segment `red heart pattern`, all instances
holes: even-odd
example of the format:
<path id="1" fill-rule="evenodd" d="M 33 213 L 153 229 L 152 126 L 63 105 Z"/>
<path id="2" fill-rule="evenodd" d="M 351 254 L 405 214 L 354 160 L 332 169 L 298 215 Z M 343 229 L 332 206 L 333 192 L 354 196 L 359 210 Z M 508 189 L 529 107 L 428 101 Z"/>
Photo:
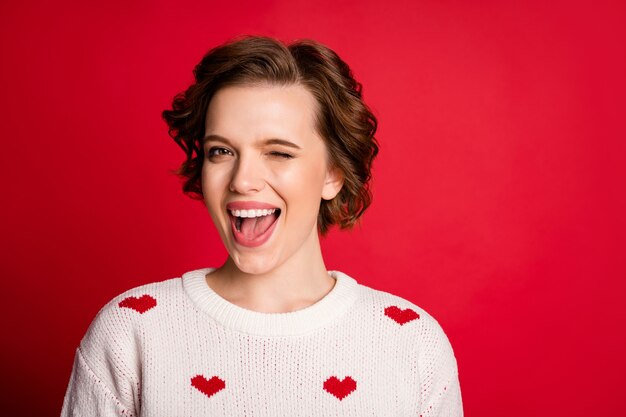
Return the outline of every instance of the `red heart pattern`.
<path id="1" fill-rule="evenodd" d="M 216 376 L 214 376 L 207 380 L 203 375 L 197 375 L 191 379 L 191 385 L 204 394 L 210 397 L 225 388 L 225 381 Z"/>
<path id="2" fill-rule="evenodd" d="M 346 376 L 343 380 L 339 380 L 336 376 L 330 376 L 323 384 L 323 389 L 341 401 L 357 389 L 357 383 L 351 376 Z M 191 380 L 191 385 L 199 391 L 209 397 L 226 388 L 225 381 L 217 376 L 213 376 L 208 380 L 202 375 L 195 375 Z M 118 303 L 120 307 L 132 309 L 142 314 L 156 306 L 157 302 L 155 298 L 149 295 L 145 294 L 140 297 L 130 296 Z M 400 325 L 403 325 L 416 319 L 420 318 L 419 314 L 410 308 L 402 309 L 397 306 L 390 306 L 384 309 L 384 314 Z"/>
<path id="3" fill-rule="evenodd" d="M 324 382 L 323 386 L 324 390 L 325 390 L 340 400 L 342 400 L 354 391 L 356 390 L 357 384 L 355 380 L 349 376 L 346 376 L 343 380 L 339 380 L 336 376 L 331 376 Z"/>
<path id="4" fill-rule="evenodd" d="M 132 309 L 142 314 L 147 311 L 151 309 L 157 305 L 157 300 L 149 295 L 145 294 L 140 297 L 136 297 L 132 296 L 126 298 L 119 303 L 119 307 L 123 307 Z"/>
<path id="5" fill-rule="evenodd" d="M 399 324 L 403 325 L 416 319 L 420 318 L 419 314 L 410 308 L 402 309 L 396 306 L 391 306 L 386 308 L 385 308 L 384 312 L 386 316 L 390 318 Z"/>

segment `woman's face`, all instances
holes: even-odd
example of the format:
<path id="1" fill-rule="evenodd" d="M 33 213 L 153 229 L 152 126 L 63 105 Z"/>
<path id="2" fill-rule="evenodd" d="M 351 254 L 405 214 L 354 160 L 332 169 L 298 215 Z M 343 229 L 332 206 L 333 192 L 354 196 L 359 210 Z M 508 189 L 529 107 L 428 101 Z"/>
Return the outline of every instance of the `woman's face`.
<path id="1" fill-rule="evenodd" d="M 270 86 L 239 86 L 223 88 L 214 95 L 208 107 L 205 127 L 204 160 L 202 170 L 202 187 L 205 203 L 231 258 L 242 272 L 253 274 L 267 273 L 289 261 L 302 266 L 299 262 L 311 259 L 318 244 L 317 219 L 321 199 L 332 199 L 341 189 L 342 179 L 337 170 L 328 169 L 326 145 L 314 130 L 314 111 L 316 103 L 311 93 L 300 84 L 286 87 Z"/>

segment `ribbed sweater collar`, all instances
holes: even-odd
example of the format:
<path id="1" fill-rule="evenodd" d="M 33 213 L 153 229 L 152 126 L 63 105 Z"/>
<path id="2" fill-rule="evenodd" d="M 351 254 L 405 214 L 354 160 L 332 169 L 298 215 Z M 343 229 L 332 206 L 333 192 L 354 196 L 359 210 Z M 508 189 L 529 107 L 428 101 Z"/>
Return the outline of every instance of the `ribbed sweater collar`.
<path id="1" fill-rule="evenodd" d="M 214 270 L 214 268 L 203 268 L 183 273 L 182 280 L 184 290 L 196 306 L 205 313 L 212 317 L 215 321 L 227 328 L 250 334 L 262 336 L 292 336 L 305 334 L 320 328 L 328 326 L 345 314 L 358 296 L 358 284 L 355 279 L 339 271 L 329 271 L 329 275 L 335 279 L 336 283 L 328 294 L 323 298 L 310 306 L 296 311 L 284 313 L 262 313 L 242 308 L 224 299 L 210 288 L 205 279 L 206 274 Z"/>

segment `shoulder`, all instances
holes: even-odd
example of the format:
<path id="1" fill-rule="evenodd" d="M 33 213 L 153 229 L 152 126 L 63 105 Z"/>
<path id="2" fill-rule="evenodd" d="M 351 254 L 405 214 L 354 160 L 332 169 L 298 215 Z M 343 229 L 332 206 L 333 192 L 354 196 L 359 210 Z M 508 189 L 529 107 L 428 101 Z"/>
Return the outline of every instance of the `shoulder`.
<path id="1" fill-rule="evenodd" d="M 424 309 L 416 304 L 400 296 L 384 291 L 359 284 L 360 298 L 361 304 L 369 308 L 382 311 L 384 316 L 401 326 L 406 326 L 418 330 L 443 331 L 437 320 Z"/>
<path id="2" fill-rule="evenodd" d="M 142 336 L 148 328 L 158 326 L 158 321 L 169 314 L 164 306 L 177 304 L 176 300 L 182 298 L 183 294 L 181 278 L 177 277 L 141 285 L 122 292 L 108 301 L 96 314 L 79 344 L 79 350 L 90 368 L 101 368 L 108 364 L 121 368 L 132 368 L 132 364 L 137 363 L 138 346 Z M 134 373 L 135 369 L 126 369 L 130 373 Z"/>
<path id="3" fill-rule="evenodd" d="M 126 325 L 135 323 L 139 317 L 146 318 L 157 314 L 161 309 L 162 304 L 166 304 L 170 299 L 178 297 L 182 294 L 182 282 L 180 277 L 147 283 L 127 290 L 110 299 L 97 313 L 88 331 L 92 331 L 101 325 L 105 325 L 111 328 L 122 328 Z"/>
<path id="4" fill-rule="evenodd" d="M 372 348 L 373 354 L 383 353 L 378 360 L 398 378 L 404 380 L 407 392 L 416 399 L 421 415 L 462 415 L 462 408 L 457 361 L 448 337 L 439 323 L 433 316 L 416 304 L 400 296 L 359 284 L 357 288 L 358 295 L 350 316 L 345 322 L 359 343 L 363 343 Z"/>
<path id="5" fill-rule="evenodd" d="M 458 370 L 456 357 L 448 336 L 438 321 L 429 313 L 414 303 L 397 295 L 360 285 L 362 308 L 370 309 L 382 323 L 379 325 L 386 337 L 396 341 L 402 340 L 401 345 L 406 347 L 404 358 L 412 363 L 411 368 L 417 371 L 423 385 L 430 390 L 435 382 L 441 385 L 438 392 L 443 392 L 448 387 L 454 387 L 458 385 Z"/>
<path id="6" fill-rule="evenodd" d="M 444 354 L 454 357 L 448 336 L 436 318 L 420 306 L 400 296 L 359 284 L 360 300 L 360 307 L 367 310 L 387 327 L 394 329 L 398 336 L 408 338 L 407 342 L 420 351 L 438 350 Z"/>

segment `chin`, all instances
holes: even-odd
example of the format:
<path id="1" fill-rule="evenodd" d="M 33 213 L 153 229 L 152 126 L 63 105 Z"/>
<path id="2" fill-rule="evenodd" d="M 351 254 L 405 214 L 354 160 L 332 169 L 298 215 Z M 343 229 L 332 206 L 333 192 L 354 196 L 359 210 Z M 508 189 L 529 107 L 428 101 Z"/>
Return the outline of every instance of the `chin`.
<path id="1" fill-rule="evenodd" d="M 246 274 L 259 275 L 268 273 L 277 267 L 274 259 L 269 259 L 265 256 L 255 256 L 236 254 L 230 257 L 238 270 Z"/>

